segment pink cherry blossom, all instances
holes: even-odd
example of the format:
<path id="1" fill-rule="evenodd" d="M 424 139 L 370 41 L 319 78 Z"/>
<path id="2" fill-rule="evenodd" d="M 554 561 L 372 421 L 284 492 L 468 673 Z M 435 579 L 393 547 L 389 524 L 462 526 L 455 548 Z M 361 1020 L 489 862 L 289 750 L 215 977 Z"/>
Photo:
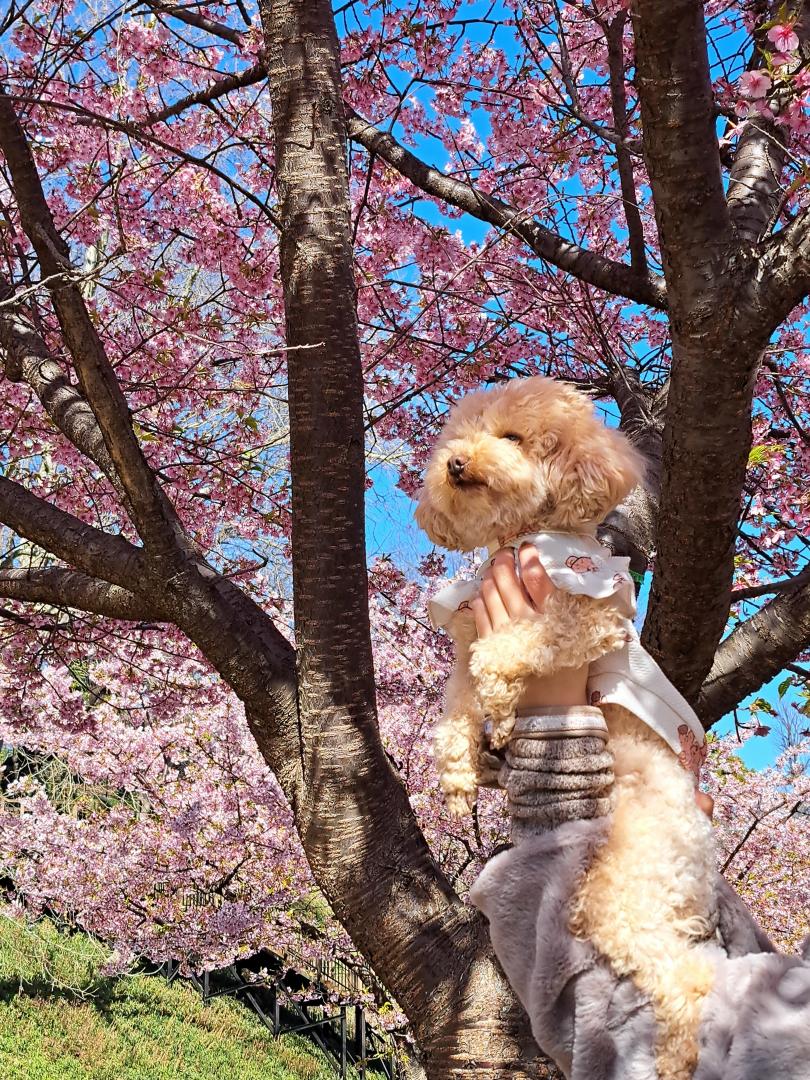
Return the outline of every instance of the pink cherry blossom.
<path id="1" fill-rule="evenodd" d="M 753 70 L 745 73 L 740 77 L 739 84 L 740 89 L 745 98 L 756 99 L 764 98 L 770 89 L 772 84 L 769 74 L 763 70 Z"/>
<path id="2" fill-rule="evenodd" d="M 792 26 L 783 24 L 776 24 L 768 30 L 767 37 L 773 44 L 779 53 L 793 53 L 799 48 L 799 38 Z"/>

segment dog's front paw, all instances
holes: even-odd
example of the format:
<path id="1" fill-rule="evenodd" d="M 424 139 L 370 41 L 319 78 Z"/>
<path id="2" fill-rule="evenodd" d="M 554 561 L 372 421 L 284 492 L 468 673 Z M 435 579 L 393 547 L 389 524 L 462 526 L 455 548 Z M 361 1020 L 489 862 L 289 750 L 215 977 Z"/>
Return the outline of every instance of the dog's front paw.
<path id="1" fill-rule="evenodd" d="M 491 745 L 496 751 L 505 747 L 509 741 L 515 724 L 515 714 L 512 710 L 508 715 L 493 717 L 491 729 L 489 737 Z"/>
<path id="2" fill-rule="evenodd" d="M 471 791 L 454 790 L 444 792 L 445 803 L 451 816 L 455 818 L 463 818 L 471 813 L 476 802 L 477 791 Z"/>

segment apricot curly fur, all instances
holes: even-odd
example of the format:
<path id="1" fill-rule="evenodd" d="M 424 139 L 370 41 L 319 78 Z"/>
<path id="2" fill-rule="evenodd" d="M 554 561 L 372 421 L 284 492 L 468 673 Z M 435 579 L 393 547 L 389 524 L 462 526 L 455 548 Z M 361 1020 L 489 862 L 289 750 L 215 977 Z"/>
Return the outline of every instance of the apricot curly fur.
<path id="1" fill-rule="evenodd" d="M 715 862 L 711 823 L 695 804 L 693 781 L 661 739 L 620 706 L 603 705 L 614 759 L 614 782 L 611 832 L 577 892 L 571 914 L 571 930 L 594 944 L 608 958 L 618 975 L 629 975 L 654 1004 L 660 1027 L 657 1058 L 660 1075 L 668 1080 L 689 1080 L 697 1061 L 697 1034 L 703 1002 L 713 985 L 716 960 L 723 954 L 713 937 L 716 927 Z"/>
<path id="2" fill-rule="evenodd" d="M 658 1068 L 661 1080 L 688 1080 L 695 1066 L 700 1012 L 714 978 L 714 856 L 710 823 L 695 805 L 693 781 L 661 739 L 621 707 L 604 705 L 616 772 L 611 833 L 582 883 L 571 911 L 571 930 L 591 940 L 620 974 L 630 976 L 651 999 L 659 1021 Z M 501 538 L 547 529 L 579 531 L 595 527 L 641 479 L 641 459 L 622 434 L 601 424 L 588 400 L 572 388 L 538 376 L 467 396 L 454 408 L 428 463 L 416 517 L 435 544 L 462 551 L 499 544 Z M 622 646 L 625 632 L 616 610 L 593 598 L 556 592 L 539 615 L 477 641 L 470 612 L 457 613 L 449 627 L 458 655 L 447 689 L 445 712 L 435 732 L 434 749 L 441 784 L 450 812 L 459 816 L 473 807 L 479 782 L 479 752 L 485 747 L 484 720 L 491 719 L 490 744 L 498 748 L 508 742 L 526 679 L 581 665 Z M 447 466 L 452 457 L 465 459 L 464 482 L 455 482 Z"/>
<path id="3" fill-rule="evenodd" d="M 468 395 L 454 408 L 430 458 L 416 513 L 417 520 L 434 542 L 455 550 L 469 550 L 498 542 L 498 537 L 546 529 L 584 529 L 595 526 L 637 484 L 642 472 L 641 458 L 621 433 L 604 426 L 595 415 L 591 402 L 575 389 L 540 376 L 508 382 L 497 388 Z M 507 742 L 514 722 L 514 710 L 529 676 L 578 666 L 621 646 L 624 640 L 620 617 L 610 605 L 590 597 L 559 593 L 551 597 L 542 615 L 478 642 L 468 613 L 459 613 L 448 628 L 456 646 L 456 663 L 447 687 L 444 715 L 434 735 L 434 751 L 442 789 L 451 813 L 462 816 L 474 805 L 479 782 L 478 763 L 485 716 L 492 717 L 492 743 L 497 747 Z M 465 459 L 464 483 L 454 481 L 447 463 L 456 456 Z M 519 443 L 503 436 L 518 436 Z"/>
<path id="4" fill-rule="evenodd" d="M 477 756 L 483 740 L 483 718 L 469 674 L 469 659 L 470 647 L 476 636 L 474 621 L 468 611 L 456 615 L 448 626 L 456 651 L 456 661 L 446 688 L 446 701 L 443 716 L 434 733 L 433 750 L 443 793 L 450 813 L 458 817 L 470 812 L 475 802 L 478 786 Z"/>

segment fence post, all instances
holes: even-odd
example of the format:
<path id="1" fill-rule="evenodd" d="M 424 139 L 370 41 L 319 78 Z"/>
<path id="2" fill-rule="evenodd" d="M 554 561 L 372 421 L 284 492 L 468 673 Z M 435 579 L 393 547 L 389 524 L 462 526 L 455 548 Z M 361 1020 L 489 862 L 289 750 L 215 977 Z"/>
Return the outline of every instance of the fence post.
<path id="1" fill-rule="evenodd" d="M 345 1003 L 340 1005 L 340 1033 L 341 1039 L 340 1062 L 340 1070 L 341 1080 L 346 1080 L 347 1066 L 347 1011 Z"/>
<path id="2" fill-rule="evenodd" d="M 280 1008 L 278 996 L 278 988 L 274 981 L 271 986 L 271 996 L 273 1023 L 273 1031 L 274 1037 L 278 1037 L 280 1032 Z"/>
<path id="3" fill-rule="evenodd" d="M 355 1052 L 356 1056 L 359 1060 L 359 1068 L 361 1080 L 365 1080 L 366 1070 L 366 1058 L 367 1054 L 366 1043 L 366 1023 L 364 1009 L 361 1005 L 355 1005 Z"/>

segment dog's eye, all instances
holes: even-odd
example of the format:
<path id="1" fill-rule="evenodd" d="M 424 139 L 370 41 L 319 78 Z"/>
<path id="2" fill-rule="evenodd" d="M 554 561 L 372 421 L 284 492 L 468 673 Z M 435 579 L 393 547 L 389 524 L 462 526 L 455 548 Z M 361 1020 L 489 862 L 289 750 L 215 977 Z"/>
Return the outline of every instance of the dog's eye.
<path id="1" fill-rule="evenodd" d="M 500 437 L 519 444 L 522 442 L 522 437 L 515 433 L 505 433 Z"/>

